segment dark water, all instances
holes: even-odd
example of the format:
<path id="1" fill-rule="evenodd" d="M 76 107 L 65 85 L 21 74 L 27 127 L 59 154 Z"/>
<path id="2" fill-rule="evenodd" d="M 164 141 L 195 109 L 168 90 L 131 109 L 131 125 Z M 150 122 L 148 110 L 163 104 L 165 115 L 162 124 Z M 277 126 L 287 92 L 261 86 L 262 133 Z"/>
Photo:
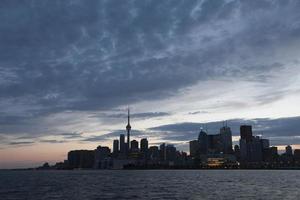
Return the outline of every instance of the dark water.
<path id="1" fill-rule="evenodd" d="M 208 171 L 202 170 L 183 170 L 173 171 L 163 170 L 161 171 L 0 171 L 0 200 L 15 200 L 19 199 L 38 200 L 54 200 L 58 199 L 63 200 L 116 199 L 210 199 L 300 199 L 300 171 L 277 171 L 233 170 L 235 171 L 225 170 Z"/>

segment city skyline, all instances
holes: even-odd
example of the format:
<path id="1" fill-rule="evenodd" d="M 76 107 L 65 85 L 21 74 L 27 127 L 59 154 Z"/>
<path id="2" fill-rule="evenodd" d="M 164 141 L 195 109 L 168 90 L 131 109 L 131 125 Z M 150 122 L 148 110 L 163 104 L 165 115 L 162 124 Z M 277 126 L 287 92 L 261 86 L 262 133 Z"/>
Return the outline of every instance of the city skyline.
<path id="1" fill-rule="evenodd" d="M 209 133 L 216 134 L 223 120 L 227 120 L 232 130 L 234 144 L 239 141 L 239 124 L 248 124 L 253 126 L 255 135 L 262 135 L 281 150 L 287 145 L 293 145 L 293 149 L 300 148 L 300 69 L 299 50 L 300 40 L 300 2 L 295 0 L 282 1 L 254 0 L 241 2 L 237 0 L 171 1 L 164 2 L 146 1 L 130 1 L 126 2 L 108 1 L 86 1 L 74 0 L 58 1 L 54 0 L 34 1 L 1 1 L 0 14 L 0 61 L 0 168 L 16 168 L 33 167 L 47 161 L 54 163 L 64 159 L 69 149 L 93 149 L 100 143 L 111 147 L 111 141 L 124 134 L 124 120 L 127 116 L 126 111 L 129 104 L 131 111 L 131 137 L 139 139 L 146 136 L 152 144 L 159 144 L 163 141 L 175 145 L 179 149 L 187 151 L 189 141 L 196 137 L 201 127 Z"/>
<path id="2" fill-rule="evenodd" d="M 233 140 L 231 128 L 228 125 L 227 121 L 224 121 L 218 133 L 213 134 L 209 134 L 201 128 L 197 139 L 189 140 L 189 152 L 185 152 L 176 148 L 174 144 L 163 143 L 152 146 L 146 137 L 141 138 L 140 142 L 135 138 L 131 139 L 130 110 L 128 107 L 127 112 L 126 139 L 124 133 L 119 134 L 119 138 L 112 141 L 112 147 L 105 146 L 98 144 L 97 148 L 92 150 L 82 149 L 75 149 L 68 151 L 67 157 L 62 161 L 51 164 L 47 162 L 40 166 L 30 169 L 47 170 L 51 169 L 56 170 L 93 169 L 97 170 L 102 169 L 175 169 L 299 169 L 300 163 L 300 149 L 293 149 L 292 145 L 285 146 L 285 150 L 282 154 L 278 153 L 278 147 L 270 145 L 270 140 L 254 134 L 253 129 L 251 125 L 240 125 L 240 136 L 238 144 L 233 144 Z"/>
<path id="3" fill-rule="evenodd" d="M 215 125 L 218 126 L 217 130 L 213 132 L 208 132 L 208 124 L 201 124 L 200 129 L 200 133 L 196 131 L 192 135 L 198 135 L 198 140 L 193 140 L 195 139 L 190 136 L 192 140 L 190 141 L 185 141 L 186 145 L 186 149 L 178 148 L 178 144 L 165 141 L 160 141 L 160 143 L 153 143 L 147 140 L 148 135 L 134 135 L 133 139 L 129 139 L 131 138 L 130 109 L 128 106 L 127 111 L 127 124 L 125 129 L 115 132 L 119 134 L 118 139 L 114 136 L 110 138 L 109 143 L 111 144 L 102 143 L 98 142 L 98 146 L 95 150 L 94 148 L 88 150 L 83 148 L 79 147 L 80 150 L 76 150 L 75 148 L 67 153 L 63 154 L 67 156 L 69 162 L 71 152 L 75 153 L 86 152 L 80 157 L 83 158 L 86 156 L 91 157 L 98 157 L 95 155 L 88 155 L 88 154 L 98 150 L 100 151 L 101 159 L 103 152 L 103 148 L 105 153 L 105 159 L 108 155 L 112 163 L 117 162 L 121 158 L 121 164 L 119 163 L 115 169 L 124 169 L 120 166 L 122 166 L 132 162 L 132 164 L 143 158 L 140 153 L 144 152 L 145 153 L 149 151 L 153 148 L 158 148 L 157 150 L 161 151 L 162 145 L 167 148 L 174 148 L 173 153 L 177 152 L 186 159 L 190 159 L 195 157 L 197 150 L 192 151 L 191 148 L 196 148 L 194 143 L 193 147 L 191 143 L 197 141 L 197 145 L 199 141 L 199 146 L 203 146 L 199 140 L 203 140 L 200 135 L 203 133 L 211 138 L 211 142 L 216 143 L 211 147 L 205 147 L 209 149 L 211 148 L 215 149 L 209 154 L 212 160 L 216 159 L 220 156 L 225 156 L 223 159 L 230 161 L 230 167 L 236 168 L 235 164 L 236 160 L 239 156 L 236 155 L 236 147 L 243 148 L 241 141 L 246 138 L 249 138 L 246 140 L 251 140 L 252 136 L 254 139 L 254 145 L 256 140 L 260 142 L 258 149 L 263 149 L 263 143 L 259 141 L 268 141 L 267 142 L 267 148 L 276 148 L 275 152 L 277 156 L 283 155 L 283 162 L 286 163 L 285 155 L 289 147 L 292 156 L 294 148 L 297 152 L 297 156 L 300 151 L 298 146 L 293 144 L 289 144 L 281 147 L 277 145 L 274 145 L 274 142 L 269 140 L 270 138 L 263 137 L 263 134 L 259 135 L 255 134 L 252 130 L 252 125 L 247 124 L 243 123 L 242 125 L 240 120 L 235 122 L 239 129 L 239 135 L 241 136 L 236 136 L 231 130 L 230 126 L 228 126 L 228 121 L 217 122 Z M 69 165 L 64 158 L 65 161 L 63 163 L 57 160 L 50 162 L 50 164 L 54 167 L 58 169 L 73 169 L 68 167 Z M 172 164 L 170 167 L 174 166 L 175 167 L 189 168 L 193 166 L 186 161 L 187 163 L 183 165 L 181 163 L 179 166 Z M 157 161 L 158 166 L 165 167 L 169 165 L 168 163 L 163 164 Z M 96 169 L 98 169 L 94 167 L 94 161 L 89 164 L 87 162 L 87 166 L 91 166 Z M 114 167 L 108 167 L 107 162 L 104 167 L 110 169 L 110 168 L 114 169 Z M 38 162 L 36 166 L 28 166 L 31 167 L 35 167 L 42 163 Z M 168 125 L 160 127 L 162 129 L 169 126 Z M 14 169 L 27 167 L 21 166 Z M 189 124 L 195 126 L 200 124 Z M 49 163 L 44 158 L 45 163 Z M 6 169 L 11 169 L 14 167 L 9 167 Z M 219 146 L 221 143 L 225 143 L 223 145 Z M 82 161 L 77 161 L 78 163 L 82 163 Z M 214 166 L 215 161 L 214 160 L 212 166 Z M 175 160 L 173 161 L 167 161 L 173 163 Z M 45 169 L 48 169 L 47 164 Z M 85 168 L 91 168 L 89 167 L 82 167 Z M 244 126 L 247 129 L 243 129 Z M 175 153 L 173 157 L 175 159 Z M 45 164 L 42 168 L 42 170 L 45 166 Z M 146 147 L 145 145 L 144 142 L 146 142 Z M 149 166 L 151 170 L 151 165 Z M 206 152 L 205 155 L 209 152 Z M 234 159 L 231 157 L 234 156 Z M 250 126 L 250 130 L 248 129 Z M 138 155 L 138 157 L 134 157 Z M 258 125 L 257 123 L 254 124 Z M 114 166 L 113 164 L 110 165 Z M 143 165 L 139 166 L 142 167 Z"/>

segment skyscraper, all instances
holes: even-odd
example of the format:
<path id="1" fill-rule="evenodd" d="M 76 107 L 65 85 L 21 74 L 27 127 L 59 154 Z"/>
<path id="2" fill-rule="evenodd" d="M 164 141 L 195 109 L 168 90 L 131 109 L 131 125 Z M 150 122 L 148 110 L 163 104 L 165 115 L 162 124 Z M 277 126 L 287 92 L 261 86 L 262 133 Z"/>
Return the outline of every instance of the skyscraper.
<path id="1" fill-rule="evenodd" d="M 144 139 L 141 139 L 140 143 L 140 147 L 141 151 L 143 154 L 144 158 L 147 158 L 148 150 L 148 140 L 146 138 L 142 138 Z"/>
<path id="2" fill-rule="evenodd" d="M 126 149 L 125 144 L 125 135 L 124 134 L 120 134 L 120 153 L 125 153 L 125 147 Z"/>
<path id="3" fill-rule="evenodd" d="M 232 153 L 232 133 L 230 127 L 227 126 L 227 123 L 225 127 L 224 125 L 220 130 L 220 134 L 222 146 L 222 152 L 226 154 L 231 153 Z"/>
<path id="4" fill-rule="evenodd" d="M 150 147 L 149 148 L 149 159 L 155 163 L 159 161 L 160 157 L 159 152 L 159 150 L 157 146 L 152 146 Z"/>
<path id="5" fill-rule="evenodd" d="M 252 126 L 247 125 L 243 125 L 241 126 L 240 127 L 240 133 L 241 139 L 245 139 L 246 141 L 247 142 L 251 140 L 252 138 Z"/>
<path id="6" fill-rule="evenodd" d="M 204 132 L 201 128 L 201 130 L 198 137 L 199 147 L 199 153 L 202 154 L 207 154 L 208 148 L 208 136 L 206 132 Z"/>
<path id="7" fill-rule="evenodd" d="M 199 144 L 198 140 L 192 140 L 194 141 L 190 141 L 189 144 L 190 152 L 190 156 L 195 157 L 197 157 L 199 153 Z"/>
<path id="8" fill-rule="evenodd" d="M 113 153 L 116 154 L 118 153 L 119 149 L 119 140 L 114 140 L 113 143 Z"/>
<path id="9" fill-rule="evenodd" d="M 130 111 L 128 107 L 128 123 L 126 127 L 127 133 L 127 148 L 129 151 L 130 147 L 130 133 L 131 129 L 130 120 Z"/>
<path id="10" fill-rule="evenodd" d="M 166 159 L 166 144 L 164 143 L 163 142 L 160 146 L 160 151 L 159 149 L 160 155 L 160 159 L 161 161 L 165 161 Z"/>
<path id="11" fill-rule="evenodd" d="M 258 162 L 256 163 L 263 161 L 263 146 L 267 147 L 269 145 L 268 144 L 267 140 L 261 140 L 257 135 L 256 137 L 252 136 L 252 128 L 253 127 L 244 125 L 240 127 L 240 133 L 241 137 L 240 142 L 241 161 L 244 162 L 253 163 Z"/>
<path id="12" fill-rule="evenodd" d="M 138 141 L 134 140 L 132 140 L 131 143 L 131 150 L 133 151 L 137 151 L 138 149 Z"/>
<path id="13" fill-rule="evenodd" d="M 172 145 L 168 144 L 165 149 L 166 149 L 166 160 L 169 161 L 175 161 L 176 159 L 176 147 L 175 149 L 174 145 Z"/>
<path id="14" fill-rule="evenodd" d="M 298 166 L 300 165 L 300 149 L 295 149 L 294 152 L 294 157 L 295 161 Z"/>
<path id="15" fill-rule="evenodd" d="M 109 148 L 110 147 L 106 147 L 98 146 L 96 150 L 95 151 L 95 159 L 94 168 L 99 169 L 104 168 L 108 168 L 107 163 L 107 161 L 104 161 L 110 157 L 111 152 Z"/>
<path id="16" fill-rule="evenodd" d="M 264 149 L 268 149 L 270 147 L 269 142 L 269 140 L 267 139 L 261 139 L 262 147 Z"/>
<path id="17" fill-rule="evenodd" d="M 287 146 L 286 146 L 285 150 L 286 148 L 286 155 L 293 155 L 293 151 L 291 146 L 289 145 Z"/>
<path id="18" fill-rule="evenodd" d="M 207 142 L 208 146 L 207 144 L 208 150 L 208 154 L 218 154 L 222 152 L 223 152 L 223 144 L 221 139 L 221 135 L 219 134 L 216 134 L 212 135 L 207 135 L 207 139 L 208 143 Z"/>

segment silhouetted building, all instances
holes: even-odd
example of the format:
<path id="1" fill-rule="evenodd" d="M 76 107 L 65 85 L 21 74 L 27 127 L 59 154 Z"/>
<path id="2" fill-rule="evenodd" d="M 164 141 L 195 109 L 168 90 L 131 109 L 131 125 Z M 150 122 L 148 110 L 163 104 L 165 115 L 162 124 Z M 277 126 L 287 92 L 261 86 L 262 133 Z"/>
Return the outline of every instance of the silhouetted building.
<path id="1" fill-rule="evenodd" d="M 182 151 L 180 152 L 181 151 L 176 151 L 176 159 L 174 163 L 175 163 L 175 166 L 184 167 L 186 167 L 188 164 L 188 158 L 187 153 Z"/>
<path id="2" fill-rule="evenodd" d="M 240 128 L 240 135 L 242 140 L 246 140 L 246 142 L 250 141 L 251 140 L 253 135 L 252 132 L 252 126 L 246 125 L 242 125 Z"/>
<path id="3" fill-rule="evenodd" d="M 228 127 L 227 125 L 223 127 L 220 130 L 221 147 L 222 148 L 221 151 L 225 154 L 231 154 L 232 152 L 232 133 L 230 127 Z"/>
<path id="4" fill-rule="evenodd" d="M 285 153 L 281 154 L 279 157 L 278 155 L 278 160 L 280 164 L 280 167 L 290 167 L 294 165 L 294 161 L 293 154 L 290 154 Z"/>
<path id="5" fill-rule="evenodd" d="M 110 160 L 110 156 L 111 152 L 109 148 L 110 147 L 106 147 L 98 146 L 96 150 L 95 151 L 95 159 L 94 168 L 99 169 L 105 169 L 110 168 L 110 162 L 109 164 Z"/>
<path id="6" fill-rule="evenodd" d="M 269 147 L 271 148 L 264 149 L 264 161 L 268 163 L 276 163 L 278 158 L 278 152 L 277 147 Z"/>
<path id="7" fill-rule="evenodd" d="M 160 145 L 160 151 L 159 149 L 160 155 L 160 160 L 162 161 L 166 161 L 166 147 L 165 143 L 164 143 Z"/>
<path id="8" fill-rule="evenodd" d="M 247 144 L 248 151 L 247 160 L 249 162 L 262 162 L 263 160 L 262 144 L 259 137 L 257 136 L 255 137 L 253 137 L 251 141 L 248 143 Z"/>
<path id="9" fill-rule="evenodd" d="M 211 154 L 218 154 L 222 152 L 223 148 L 222 139 L 221 141 L 221 136 L 220 134 L 217 134 L 213 135 L 207 135 L 208 141 L 208 153 Z"/>
<path id="10" fill-rule="evenodd" d="M 160 154 L 159 150 L 157 146 L 152 146 L 150 147 L 149 148 L 149 159 L 152 161 L 154 161 L 154 163 L 158 162 L 160 158 Z"/>
<path id="11" fill-rule="evenodd" d="M 293 157 L 293 151 L 292 147 L 288 145 L 284 154 L 278 155 L 277 147 L 270 147 L 270 143 L 268 139 L 263 139 L 257 136 L 253 136 L 252 130 L 251 126 L 244 125 L 240 127 L 240 146 L 236 145 L 232 148 L 232 134 L 230 128 L 225 125 L 220 129 L 220 133 L 212 135 L 208 135 L 205 131 L 201 130 L 198 136 L 198 140 L 189 141 L 190 153 L 190 157 L 184 152 L 177 151 L 174 145 L 167 145 L 163 143 L 159 146 L 154 146 L 148 147 L 148 142 L 147 138 L 140 139 L 140 148 L 137 140 L 130 140 L 130 133 L 131 129 L 130 122 L 130 113 L 128 109 L 127 139 L 128 143 L 125 143 L 125 134 L 120 134 L 120 140 L 113 140 L 113 152 L 107 147 L 98 146 L 96 150 L 92 151 L 88 150 L 77 150 L 68 152 L 68 159 L 64 162 L 58 163 L 54 166 L 45 165 L 36 169 L 78 169 L 83 168 L 108 169 L 151 169 L 174 168 L 178 169 L 185 168 L 275 168 L 279 168 L 300 167 L 300 149 L 296 149 Z"/>
<path id="12" fill-rule="evenodd" d="M 273 156 L 270 154 L 272 154 L 270 149 L 269 140 L 267 139 L 261 139 L 262 148 L 263 156 L 263 161 L 268 162 L 269 162 L 273 159 L 269 159 Z"/>
<path id="13" fill-rule="evenodd" d="M 140 149 L 143 155 L 143 158 L 147 158 L 148 156 L 148 140 L 146 138 L 142 138 L 144 139 L 141 139 L 140 144 Z"/>
<path id="14" fill-rule="evenodd" d="M 268 140 L 264 139 L 265 140 L 260 139 L 257 135 L 255 138 L 252 134 L 252 126 L 242 125 L 240 128 L 240 133 L 241 137 L 240 142 L 240 153 L 241 159 L 240 157 L 241 162 L 254 163 L 259 163 L 263 161 L 264 159 L 264 148 L 268 148 L 269 144 Z"/>
<path id="15" fill-rule="evenodd" d="M 285 149 L 286 151 L 286 155 L 293 155 L 293 151 L 291 146 L 289 144 L 288 147 L 287 145 Z"/>
<path id="16" fill-rule="evenodd" d="M 194 140 L 189 142 L 190 156 L 194 157 L 198 157 L 199 155 L 199 145 L 200 147 L 198 140 Z"/>
<path id="17" fill-rule="evenodd" d="M 240 161 L 240 147 L 237 145 L 235 145 L 234 148 L 234 154 L 236 157 L 237 161 Z"/>
<path id="18" fill-rule="evenodd" d="M 68 162 L 69 166 L 71 169 L 78 168 L 92 168 L 94 163 L 94 151 L 90 150 L 73 150 L 75 151 L 70 151 L 68 154 Z"/>
<path id="19" fill-rule="evenodd" d="M 201 130 L 198 137 L 199 147 L 199 153 L 202 154 L 207 154 L 208 150 L 208 136 L 206 132 L 204 132 L 201 128 Z"/>
<path id="20" fill-rule="evenodd" d="M 262 147 L 264 149 L 268 149 L 270 147 L 269 142 L 269 140 L 267 139 L 261 139 Z"/>
<path id="21" fill-rule="evenodd" d="M 273 155 L 278 156 L 278 148 L 275 146 L 271 146 L 273 147 L 270 147 L 272 154 Z"/>
<path id="22" fill-rule="evenodd" d="M 166 160 L 168 161 L 172 161 L 173 163 L 176 159 L 176 149 L 172 144 L 171 146 L 170 144 L 166 146 Z"/>
<path id="23" fill-rule="evenodd" d="M 139 147 L 138 149 L 138 141 L 134 140 L 132 140 L 131 143 L 131 150 L 134 151 L 138 151 Z"/>
<path id="24" fill-rule="evenodd" d="M 225 154 L 231 154 L 233 153 L 232 146 L 232 135 L 230 127 L 225 126 L 220 129 L 220 133 L 219 134 L 209 135 L 205 132 L 201 130 L 198 137 L 199 149 L 199 155 L 216 154 L 224 153 Z M 196 146 L 195 142 L 194 144 L 193 142 L 194 146 Z"/>
<path id="25" fill-rule="evenodd" d="M 295 149 L 294 152 L 294 156 L 295 164 L 298 166 L 300 166 L 300 149 Z"/>
<path id="26" fill-rule="evenodd" d="M 119 140 L 114 140 L 113 143 L 113 153 L 116 157 L 118 155 L 119 149 Z"/>
<path id="27" fill-rule="evenodd" d="M 123 153 L 124 154 L 126 150 L 125 142 L 125 138 L 124 134 L 120 134 L 120 153 Z"/>

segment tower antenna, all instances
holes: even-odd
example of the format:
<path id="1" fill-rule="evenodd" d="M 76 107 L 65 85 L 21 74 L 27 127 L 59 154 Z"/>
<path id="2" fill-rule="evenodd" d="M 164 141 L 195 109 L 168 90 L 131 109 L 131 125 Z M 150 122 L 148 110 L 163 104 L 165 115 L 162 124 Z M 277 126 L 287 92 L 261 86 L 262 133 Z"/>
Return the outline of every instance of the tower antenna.
<path id="1" fill-rule="evenodd" d="M 127 133 L 127 151 L 131 150 L 130 149 L 130 133 L 131 129 L 130 120 L 130 110 L 128 105 L 128 123 L 126 127 Z"/>

